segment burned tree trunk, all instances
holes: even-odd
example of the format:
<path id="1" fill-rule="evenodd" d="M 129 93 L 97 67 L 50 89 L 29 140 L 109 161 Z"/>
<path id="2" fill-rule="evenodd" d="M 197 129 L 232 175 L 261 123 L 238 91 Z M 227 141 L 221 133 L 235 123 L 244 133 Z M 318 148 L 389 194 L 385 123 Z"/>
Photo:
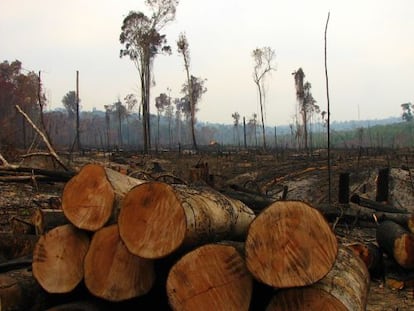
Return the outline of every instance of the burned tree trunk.
<path id="1" fill-rule="evenodd" d="M 94 233 L 90 246 L 85 258 L 84 270 L 84 277 L 86 286 L 93 295 L 111 301 L 120 301 L 140 296 L 146 294 L 151 288 L 155 279 L 155 275 L 152 261 L 135 256 L 129 252 L 119 237 L 118 226 L 115 224 L 101 229 Z"/>
<path id="2" fill-rule="evenodd" d="M 62 201 L 62 208 L 65 215 L 72 224 L 79 228 L 91 231 L 95 231 L 103 227 L 109 220 L 111 216 L 116 219 L 114 212 L 117 212 L 120 202 L 124 195 L 134 186 L 143 183 L 143 181 L 132 178 L 96 164 L 88 164 L 81 169 L 79 173 L 66 184 L 63 192 Z"/>
<path id="3" fill-rule="evenodd" d="M 296 201 L 279 201 L 274 203 L 257 216 L 250 226 L 245 244 L 247 266 L 250 271 L 259 281 L 276 288 L 283 288 L 310 285 L 324 277 L 330 270 L 334 264 L 337 253 L 337 240 L 329 225 L 321 213 L 304 202 Z"/>
<path id="4" fill-rule="evenodd" d="M 169 299 L 169 303 L 173 310 L 245 310 L 249 310 L 250 301 L 252 293 L 252 277 L 247 269 L 243 258 L 234 246 L 219 244 L 209 244 L 200 247 L 188 253 L 179 260 L 170 270 L 167 281 L 167 294 Z"/>
<path id="5" fill-rule="evenodd" d="M 6 260 L 14 259 L 20 257 L 26 256 L 32 254 L 39 237 L 35 235 L 21 234 L 22 235 L 17 234 L 7 233 L 0 233 L 0 262 Z"/>
<path id="6" fill-rule="evenodd" d="M 247 231 L 248 226 L 255 216 L 253 211 L 239 201 L 228 198 L 210 188 L 192 188 L 181 185 L 169 185 L 158 182 L 148 182 L 133 188 L 124 198 L 118 221 L 121 238 L 132 253 L 143 258 L 162 258 L 182 247 L 197 245 L 208 242 L 226 239 L 235 239 L 244 237 Z"/>
<path id="7" fill-rule="evenodd" d="M 51 230 L 40 238 L 35 247 L 33 254 L 33 262 L 32 267 L 33 271 L 33 275 L 42 287 L 49 293 L 67 293 L 71 291 L 80 283 L 83 278 L 84 272 L 84 258 L 89 247 L 89 238 L 85 232 L 78 229 L 70 224 L 57 227 Z"/>
<path id="8" fill-rule="evenodd" d="M 69 222 L 65 216 L 62 210 L 52 209 L 44 209 L 36 208 L 32 214 L 31 221 L 35 227 L 36 235 L 41 235 L 54 228 L 68 223 Z"/>
<path id="9" fill-rule="evenodd" d="M 369 286 L 369 274 L 364 263 L 355 255 L 351 249 L 341 246 L 338 248 L 338 256 L 333 267 L 326 276 L 316 283 L 308 287 L 300 288 L 296 288 L 279 291 L 273 298 L 266 311 L 277 310 L 305 310 L 309 311 L 316 310 L 324 310 L 336 311 L 341 310 L 364 311 L 366 308 Z"/>
<path id="10" fill-rule="evenodd" d="M 385 251 L 388 255 L 392 256 L 401 267 L 408 269 L 414 268 L 414 234 L 413 234 L 398 224 L 394 222 L 390 221 L 384 221 L 379 225 L 377 229 L 376 238 L 378 243 Z"/>

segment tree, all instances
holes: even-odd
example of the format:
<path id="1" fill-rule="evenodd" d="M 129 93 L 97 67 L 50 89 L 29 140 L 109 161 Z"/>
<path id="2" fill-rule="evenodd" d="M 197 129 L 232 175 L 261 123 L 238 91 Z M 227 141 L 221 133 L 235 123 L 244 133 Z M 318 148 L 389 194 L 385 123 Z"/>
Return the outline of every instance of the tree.
<path id="1" fill-rule="evenodd" d="M 127 111 L 126 115 L 127 125 L 127 137 L 128 145 L 130 145 L 131 144 L 130 139 L 129 117 L 131 113 L 132 113 L 135 106 L 137 105 L 138 101 L 133 93 L 126 95 L 124 99 L 126 106 Z"/>
<path id="2" fill-rule="evenodd" d="M 145 2 L 152 12 L 151 17 L 147 17 L 144 13 L 140 12 L 131 11 L 124 20 L 121 28 L 120 41 L 125 47 L 120 52 L 120 57 L 128 56 L 134 63 L 139 73 L 141 86 L 141 102 L 143 110 L 143 130 L 144 152 L 148 153 L 151 147 L 150 124 L 150 93 L 152 69 L 154 58 L 161 53 L 171 53 L 171 49 L 167 44 L 166 36 L 159 33 L 164 26 L 175 18 L 176 7 L 178 4 L 178 0 L 146 0 Z"/>
<path id="3" fill-rule="evenodd" d="M 157 151 L 159 146 L 160 140 L 160 119 L 161 115 L 169 103 L 169 98 L 166 93 L 162 93 L 157 97 L 155 99 L 155 106 L 157 110 L 157 145 L 156 143 Z"/>
<path id="4" fill-rule="evenodd" d="M 196 120 L 195 115 L 198 110 L 197 104 L 201 99 L 203 94 L 208 90 L 204 85 L 207 80 L 202 78 L 198 77 L 191 76 L 189 83 L 184 83 L 181 92 L 186 95 L 182 98 L 183 103 L 183 107 L 186 107 L 189 112 L 190 116 L 190 123 L 192 136 L 193 146 L 195 150 L 198 150 L 195 134 L 195 126 Z"/>
<path id="5" fill-rule="evenodd" d="M 16 112 L 15 107 L 17 104 L 29 115 L 32 120 L 37 121 L 39 118 L 39 110 L 38 99 L 44 100 L 44 97 L 39 92 L 39 77 L 35 72 L 29 71 L 25 74 L 21 72 L 24 70 L 20 61 L 16 60 L 12 62 L 3 61 L 0 65 L 0 147 L 3 143 L 7 145 L 18 145 L 22 136 L 24 147 L 26 144 L 26 122 L 22 116 L 21 128 L 17 122 L 19 116 Z"/>
<path id="6" fill-rule="evenodd" d="M 254 135 L 255 147 L 257 148 L 258 143 L 257 138 L 257 114 L 255 113 L 254 112 L 251 119 L 249 119 L 248 124 L 250 140 L 251 140 L 252 135 Z"/>
<path id="7" fill-rule="evenodd" d="M 304 145 L 305 150 L 308 151 L 308 136 L 309 138 L 308 129 L 308 125 L 311 114 L 317 110 L 316 102 L 313 97 L 311 91 L 311 85 L 308 81 L 304 83 L 304 79 L 305 75 L 301 67 L 293 73 L 295 82 L 296 94 L 299 106 L 299 111 L 302 118 Z"/>
<path id="8" fill-rule="evenodd" d="M 72 125 L 73 129 L 72 134 L 73 132 L 73 137 L 71 134 L 71 140 L 73 140 L 75 136 L 76 129 L 75 120 L 76 122 L 77 110 L 77 96 L 75 91 L 68 91 L 70 92 L 66 93 L 62 99 L 62 103 L 66 110 L 67 111 L 68 117 Z M 72 146 L 72 141 L 71 144 Z"/>
<path id="9" fill-rule="evenodd" d="M 177 42 L 178 51 L 183 57 L 187 80 L 187 93 L 189 101 L 190 114 L 191 118 L 191 129 L 193 145 L 194 149 L 198 150 L 197 144 L 196 142 L 194 124 L 195 126 L 195 105 L 193 95 L 193 90 L 192 79 L 190 79 L 190 71 L 189 73 L 190 62 L 189 45 L 186 37 L 184 33 L 181 33 Z"/>
<path id="10" fill-rule="evenodd" d="M 234 129 L 235 129 L 238 143 L 239 148 L 240 147 L 240 143 L 239 128 L 240 114 L 237 112 L 236 112 L 232 114 Z"/>
<path id="11" fill-rule="evenodd" d="M 264 47 L 262 48 L 257 48 L 253 50 L 252 54 L 254 61 L 253 79 L 258 89 L 259 97 L 259 102 L 261 114 L 262 128 L 263 144 L 263 148 L 266 149 L 265 127 L 264 120 L 264 115 L 265 93 L 264 84 L 265 78 L 270 72 L 276 70 L 273 64 L 274 59 L 276 54 L 274 50 L 269 47 Z"/>
<path id="12" fill-rule="evenodd" d="M 123 147 L 122 128 L 122 121 L 127 115 L 127 109 L 122 103 L 119 98 L 118 101 L 113 104 L 111 109 L 112 111 L 115 115 L 118 121 L 118 141 L 119 147 Z"/>
<path id="13" fill-rule="evenodd" d="M 414 117 L 412 112 L 413 106 L 411 102 L 409 102 L 401 104 L 402 110 L 403 110 L 402 117 L 403 120 L 408 122 L 412 121 Z"/>

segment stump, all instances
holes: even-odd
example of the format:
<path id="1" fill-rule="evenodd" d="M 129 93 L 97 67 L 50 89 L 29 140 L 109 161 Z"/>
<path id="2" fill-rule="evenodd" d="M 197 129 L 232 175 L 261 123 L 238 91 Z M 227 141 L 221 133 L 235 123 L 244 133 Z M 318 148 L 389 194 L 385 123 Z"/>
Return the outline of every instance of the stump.
<path id="1" fill-rule="evenodd" d="M 67 219 L 74 225 L 79 228 L 91 231 L 95 231 L 101 228 L 108 222 L 111 217 L 115 220 L 117 210 L 124 195 L 133 187 L 143 182 L 143 181 L 135 179 L 96 164 L 88 164 L 82 168 L 78 174 L 69 180 L 64 189 L 62 197 L 62 208 Z"/>
<path id="2" fill-rule="evenodd" d="M 252 277 L 245 265 L 244 260 L 235 247 L 231 245 L 208 244 L 195 249 L 188 253 L 179 260 L 170 270 L 167 281 L 167 293 L 170 305 L 173 310 L 245 310 L 249 310 L 249 306 L 252 293 Z"/>
<path id="3" fill-rule="evenodd" d="M 393 257 L 400 266 L 406 269 L 414 269 L 414 234 L 410 232 L 400 225 L 394 222 L 390 221 L 385 221 L 379 224 L 377 229 L 376 238 L 378 243 L 385 251 L 389 255 Z"/>
<path id="4" fill-rule="evenodd" d="M 162 258 L 183 247 L 204 244 L 208 242 L 226 239 L 230 240 L 244 238 L 250 223 L 255 217 L 254 212 L 241 202 L 228 198 L 208 187 L 192 188 L 182 185 L 170 185 L 159 182 L 148 182 L 135 187 L 125 195 L 118 220 L 119 229 L 121 238 L 132 253 L 143 258 Z"/>
<path id="5" fill-rule="evenodd" d="M 120 239 L 118 231 L 118 225 L 115 224 L 101 229 L 94 233 L 90 246 L 85 258 L 84 273 L 85 285 L 92 294 L 103 299 L 111 301 L 120 301 L 140 296 L 146 294 L 151 288 L 155 279 L 155 275 L 152 261 L 138 257 L 130 253 Z"/>
<path id="6" fill-rule="evenodd" d="M 329 225 L 320 212 L 304 202 L 296 201 L 278 201 L 271 205 L 259 214 L 251 224 L 248 233 L 245 246 L 247 267 L 256 279 L 275 288 L 284 288 L 309 285 L 314 283 L 324 277 L 331 269 L 335 261 L 338 247 L 336 238 Z"/>
<path id="7" fill-rule="evenodd" d="M 343 311 L 364 311 L 366 308 L 370 280 L 368 271 L 363 261 L 350 249 L 341 245 L 338 250 L 338 256 L 333 267 L 326 276 L 316 283 L 308 287 L 288 289 L 279 291 L 274 297 L 266 310 L 269 311 L 274 310 L 317 311 L 322 310 Z"/>
<path id="8" fill-rule="evenodd" d="M 84 258 L 89 247 L 89 238 L 85 232 L 78 229 L 70 224 L 57 227 L 51 230 L 40 238 L 35 247 L 33 254 L 33 261 L 32 268 L 34 277 L 45 290 L 50 293 L 67 293 L 71 291 L 82 281 L 84 272 L 83 266 L 84 264 Z"/>

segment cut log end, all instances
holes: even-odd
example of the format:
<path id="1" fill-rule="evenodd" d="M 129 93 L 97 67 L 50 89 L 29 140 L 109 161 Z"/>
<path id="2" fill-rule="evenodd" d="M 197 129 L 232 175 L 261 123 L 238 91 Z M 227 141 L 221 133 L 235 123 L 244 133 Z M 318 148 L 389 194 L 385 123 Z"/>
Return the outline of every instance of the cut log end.
<path id="1" fill-rule="evenodd" d="M 201 309 L 210 310 L 248 310 L 252 293 L 252 278 L 246 267 L 243 259 L 234 246 L 214 244 L 209 244 L 200 247 L 189 253 L 180 259 L 172 268 L 169 273 L 166 287 L 170 305 L 175 310 L 197 310 Z"/>
<path id="2" fill-rule="evenodd" d="M 90 292 L 96 296 L 109 301 L 120 301 L 140 296 L 146 294 L 151 288 L 155 279 L 155 274 L 152 261 L 135 256 L 129 252 L 120 238 L 117 225 L 112 225 L 98 230 L 93 236 L 89 250 L 85 258 L 85 283 Z"/>
<path id="3" fill-rule="evenodd" d="M 41 237 L 35 247 L 33 254 L 33 262 L 32 267 L 34 277 L 45 290 L 50 293 L 66 293 L 71 291 L 80 283 L 83 278 L 83 261 L 89 246 L 89 239 L 85 232 L 79 230 L 70 224 L 67 224 L 53 229 Z"/>
<path id="4" fill-rule="evenodd" d="M 247 267 L 258 280 L 275 288 L 284 288 L 309 285 L 319 280 L 327 274 L 333 265 L 337 256 L 338 244 L 335 236 L 322 214 L 315 209 L 303 202 L 297 201 L 278 201 L 269 206 L 251 223 L 246 241 L 246 257 Z"/>
<path id="5" fill-rule="evenodd" d="M 82 168 L 80 172 L 69 181 L 65 186 L 62 197 L 62 208 L 65 215 L 72 224 L 81 229 L 95 231 L 102 227 L 109 219 L 112 213 L 115 194 L 110 182 L 108 181 L 104 167 L 94 164 L 88 164 Z"/>
<path id="6" fill-rule="evenodd" d="M 118 220 L 119 228 L 121 237 L 130 252 L 144 258 L 158 258 L 163 257 L 171 253 L 181 246 L 185 237 L 187 226 L 185 213 L 180 202 L 176 196 L 171 186 L 158 182 L 152 182 L 139 185 L 132 189 L 124 198 Z M 159 241 L 154 244 L 153 241 Z"/>

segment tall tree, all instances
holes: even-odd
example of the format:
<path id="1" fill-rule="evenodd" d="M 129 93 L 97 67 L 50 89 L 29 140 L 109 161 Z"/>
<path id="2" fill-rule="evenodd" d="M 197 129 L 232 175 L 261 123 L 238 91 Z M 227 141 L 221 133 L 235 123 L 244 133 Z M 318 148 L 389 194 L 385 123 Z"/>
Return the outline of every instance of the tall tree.
<path id="1" fill-rule="evenodd" d="M 145 2 L 152 12 L 150 18 L 141 12 L 131 11 L 124 20 L 121 28 L 120 41 L 124 45 L 124 49 L 121 49 L 120 56 L 128 56 L 134 63 L 139 73 L 141 86 L 141 100 L 143 111 L 143 130 L 144 152 L 148 153 L 151 147 L 150 122 L 150 92 L 153 60 L 159 53 L 171 53 L 171 49 L 167 44 L 166 36 L 160 33 L 164 26 L 175 18 L 176 8 L 178 4 L 178 0 L 146 0 Z"/>
<path id="2" fill-rule="evenodd" d="M 23 145 L 26 145 L 26 122 L 22 116 L 21 123 L 17 123 L 19 116 L 16 112 L 15 105 L 19 105 L 36 123 L 39 118 L 39 105 L 37 104 L 39 96 L 39 82 L 38 75 L 32 71 L 25 73 L 21 72 L 24 70 L 20 61 L 16 60 L 12 62 L 4 61 L 0 64 L 0 148 L 2 148 L 2 144 L 13 146 L 18 145 L 23 137 Z M 21 124 L 21 128 L 17 125 Z M 41 99 L 44 99 L 41 94 Z"/>
<path id="3" fill-rule="evenodd" d="M 122 103 L 118 97 L 117 103 L 116 101 L 112 106 L 112 111 L 115 115 L 118 121 L 118 143 L 119 147 L 123 147 L 122 127 L 122 122 L 125 117 L 126 119 L 127 112 L 127 108 Z"/>
<path id="4" fill-rule="evenodd" d="M 308 127 L 311 116 L 318 108 L 315 104 L 316 103 L 311 92 L 311 85 L 308 81 L 304 83 L 304 79 L 305 75 L 301 67 L 293 73 L 295 82 L 296 93 L 297 101 L 298 99 L 299 110 L 302 120 L 303 133 L 304 145 L 305 150 L 308 151 L 309 148 L 308 143 L 309 134 Z"/>
<path id="5" fill-rule="evenodd" d="M 191 120 L 191 129 L 193 145 L 194 149 L 198 150 L 197 144 L 196 142 L 194 124 L 195 126 L 195 106 L 194 99 L 192 95 L 193 91 L 192 79 L 190 77 L 190 54 L 188 41 L 184 33 L 181 33 L 177 42 L 178 51 L 183 57 L 184 63 L 184 67 L 186 72 L 187 84 L 187 95 L 189 100 L 189 104 Z"/>
<path id="6" fill-rule="evenodd" d="M 188 108 L 190 115 L 190 122 L 193 145 L 195 150 L 198 150 L 195 134 L 195 126 L 196 120 L 195 116 L 198 109 L 198 104 L 201 99 L 203 94 L 207 91 L 207 89 L 204 84 L 208 80 L 197 77 L 191 76 L 189 83 L 184 83 L 181 92 L 186 96 L 182 99 Z"/>
<path id="7" fill-rule="evenodd" d="M 77 110 L 78 100 L 77 95 L 75 91 L 68 91 L 70 92 L 66 93 L 62 99 L 62 103 L 65 108 L 67 112 L 69 121 L 72 125 L 72 129 L 70 137 L 71 137 L 71 147 L 75 141 L 76 137 L 76 122 L 75 124 L 77 114 Z"/>
<path id="8" fill-rule="evenodd" d="M 233 122 L 235 133 L 236 133 L 235 138 L 237 137 L 238 145 L 240 148 L 240 143 L 239 128 L 240 114 L 237 112 L 236 112 L 232 114 Z"/>
<path id="9" fill-rule="evenodd" d="M 274 50 L 269 47 L 265 47 L 261 48 L 257 48 L 253 50 L 252 54 L 254 61 L 253 80 L 257 87 L 258 88 L 259 102 L 261 114 L 262 128 L 263 144 L 263 148 L 266 149 L 265 127 L 264 118 L 265 93 L 264 82 L 266 76 L 276 69 L 273 63 L 276 55 Z"/>
<path id="10" fill-rule="evenodd" d="M 414 117 L 412 112 L 413 106 L 411 102 L 407 102 L 402 104 L 401 105 L 403 111 L 402 115 L 402 119 L 408 122 L 412 121 Z"/>
<path id="11" fill-rule="evenodd" d="M 157 97 L 155 99 L 155 106 L 157 110 L 157 145 L 156 143 L 157 150 L 158 150 L 160 142 L 160 119 L 161 115 L 169 103 L 169 98 L 166 93 L 162 93 Z"/>

